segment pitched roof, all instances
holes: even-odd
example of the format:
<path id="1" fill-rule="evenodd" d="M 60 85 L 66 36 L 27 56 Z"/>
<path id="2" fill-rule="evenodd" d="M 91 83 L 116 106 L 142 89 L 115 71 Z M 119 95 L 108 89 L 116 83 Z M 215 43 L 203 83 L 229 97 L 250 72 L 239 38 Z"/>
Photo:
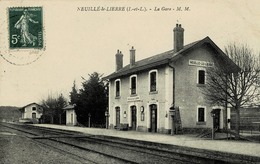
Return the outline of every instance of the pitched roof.
<path id="1" fill-rule="evenodd" d="M 74 109 L 75 107 L 74 103 L 73 105 L 68 105 L 62 109 L 68 110 L 69 109 Z"/>
<path id="2" fill-rule="evenodd" d="M 180 51 L 176 52 L 175 51 L 174 49 L 152 56 L 136 62 L 134 66 L 130 67 L 130 64 L 104 78 L 107 79 L 113 79 L 119 77 L 124 76 L 141 71 L 155 67 L 167 64 L 171 61 L 174 61 L 181 57 L 184 54 L 201 46 L 205 44 L 208 44 L 212 46 L 214 50 L 218 52 L 222 58 L 236 67 L 237 67 L 230 58 L 228 58 L 224 52 L 208 37 L 205 37 L 204 39 L 196 41 L 184 46 Z"/>
<path id="3" fill-rule="evenodd" d="M 42 107 L 42 106 L 34 102 L 35 103 L 31 103 L 20 108 L 20 109 L 25 108 L 28 106 L 35 104 L 36 105 Z"/>
<path id="4" fill-rule="evenodd" d="M 29 106 L 34 104 L 43 108 L 42 106 L 34 102 L 35 103 L 31 103 L 20 108 L 18 110 L 22 111 L 24 109 Z"/>

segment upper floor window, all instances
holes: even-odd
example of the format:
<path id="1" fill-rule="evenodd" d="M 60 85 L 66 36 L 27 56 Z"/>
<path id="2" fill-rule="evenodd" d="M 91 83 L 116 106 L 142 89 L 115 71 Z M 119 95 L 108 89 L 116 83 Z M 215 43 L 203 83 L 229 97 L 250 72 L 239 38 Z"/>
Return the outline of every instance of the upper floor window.
<path id="1" fill-rule="evenodd" d="M 153 70 L 149 72 L 149 84 L 150 92 L 153 92 L 157 91 L 157 70 Z"/>
<path id="2" fill-rule="evenodd" d="M 32 110 L 35 111 L 36 109 L 36 107 L 32 107 Z"/>
<path id="3" fill-rule="evenodd" d="M 201 69 L 199 70 L 198 71 L 198 84 L 205 84 L 206 80 L 206 79 L 205 75 L 206 71 L 202 69 Z"/>
<path id="4" fill-rule="evenodd" d="M 137 93 L 137 76 L 136 75 L 132 75 L 130 78 L 130 91 L 131 95 L 133 95 Z"/>
<path id="5" fill-rule="evenodd" d="M 119 97 L 120 95 L 120 80 L 119 79 L 115 81 L 115 93 L 116 97 Z"/>
<path id="6" fill-rule="evenodd" d="M 205 107 L 200 107 L 198 108 L 198 112 L 197 117 L 198 115 L 197 121 L 200 122 L 206 122 L 206 121 L 205 117 L 206 119 L 205 114 Z"/>

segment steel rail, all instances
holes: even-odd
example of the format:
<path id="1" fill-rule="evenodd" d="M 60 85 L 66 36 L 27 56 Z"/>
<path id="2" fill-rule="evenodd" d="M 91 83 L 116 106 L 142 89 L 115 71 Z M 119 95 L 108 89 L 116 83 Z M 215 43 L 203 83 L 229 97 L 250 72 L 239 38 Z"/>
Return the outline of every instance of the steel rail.
<path id="1" fill-rule="evenodd" d="M 117 160 L 118 162 L 127 163 L 137 164 L 137 162 L 129 160 L 115 156 L 108 154 L 97 151 L 80 146 L 77 145 L 72 143 L 65 142 L 52 138 L 45 138 L 46 140 L 50 140 L 58 143 L 66 145 L 71 146 L 74 148 L 75 148 L 89 152 L 95 153 L 111 159 L 111 158 Z M 60 149 L 52 145 L 47 144 L 49 145 L 47 146 L 49 146 L 58 150 L 77 157 L 91 162 L 96 163 L 96 162 L 75 154 L 67 151 L 63 149 Z M 0 125 L 15 130 L 19 131 L 24 133 L 33 135 L 37 136 L 39 135 L 28 131 L 17 128 L 12 127 L 4 125 L 1 123 Z M 36 139 L 26 136 L 27 137 L 34 140 L 35 142 L 40 143 L 44 145 L 47 145 L 46 143 L 41 142 L 41 140 L 37 140 L 39 139 L 35 138 Z M 47 129 L 46 131 L 48 131 Z M 37 131 L 37 128 L 36 129 Z"/>

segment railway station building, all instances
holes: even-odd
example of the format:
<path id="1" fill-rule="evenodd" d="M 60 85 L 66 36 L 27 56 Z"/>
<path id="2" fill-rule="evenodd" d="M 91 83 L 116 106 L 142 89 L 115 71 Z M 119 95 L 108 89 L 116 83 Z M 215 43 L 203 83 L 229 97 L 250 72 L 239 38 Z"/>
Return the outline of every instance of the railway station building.
<path id="1" fill-rule="evenodd" d="M 24 122 L 39 123 L 39 119 L 40 119 L 43 113 L 43 107 L 40 105 L 36 103 L 33 103 L 29 104 L 19 109 L 19 110 L 22 114 L 22 118 L 18 121 L 20 122 Z"/>
<path id="2" fill-rule="evenodd" d="M 236 66 L 218 46 L 208 37 L 202 39 L 186 45 L 184 45 L 184 30 L 181 26 L 181 24 L 177 24 L 173 31 L 173 49 L 135 62 L 136 55 L 136 51 L 133 46 L 130 50 L 130 63 L 123 67 L 123 54 L 119 49 L 115 55 L 116 67 L 116 71 L 106 77 L 109 81 L 109 127 L 117 129 L 134 130 L 147 132 L 172 133 L 173 126 L 177 127 L 177 122 L 172 120 L 178 118 L 178 125 L 184 133 L 196 132 L 207 129 L 211 129 L 213 125 L 213 119 L 210 112 L 214 109 L 215 113 L 214 122 L 214 126 L 221 130 L 225 125 L 225 120 L 231 117 L 223 106 L 213 106 L 207 103 L 200 89 L 207 83 L 206 73 L 207 75 L 207 68 L 215 66 L 215 62 L 221 59 L 230 62 L 230 65 Z"/>

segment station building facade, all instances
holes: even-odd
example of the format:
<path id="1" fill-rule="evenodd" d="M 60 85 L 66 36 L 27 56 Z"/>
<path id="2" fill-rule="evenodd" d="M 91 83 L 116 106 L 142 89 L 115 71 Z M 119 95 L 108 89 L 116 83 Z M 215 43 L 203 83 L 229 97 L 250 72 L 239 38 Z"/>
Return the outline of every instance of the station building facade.
<path id="1" fill-rule="evenodd" d="M 43 113 L 43 107 L 40 105 L 36 103 L 33 103 L 29 104 L 19 109 L 20 110 L 22 114 L 22 118 L 18 121 L 21 122 L 27 122 L 29 121 L 33 123 L 39 123 L 39 119 L 40 119 Z"/>
<path id="2" fill-rule="evenodd" d="M 230 62 L 231 65 L 235 65 L 217 45 L 208 37 L 194 42 L 184 46 L 184 29 L 178 23 L 173 31 L 174 42 L 173 49 L 147 58 L 139 61 L 135 61 L 136 51 L 133 46 L 130 52 L 130 64 L 123 67 L 123 56 L 122 52 L 118 50 L 115 56 L 116 60 L 116 71 L 106 77 L 109 81 L 109 127 L 119 129 L 123 127 L 129 130 L 133 130 L 149 132 L 167 133 L 171 133 L 173 119 L 170 115 L 170 108 L 178 106 L 182 129 L 187 132 L 201 130 L 208 128 L 212 128 L 213 124 L 213 119 L 210 112 L 214 109 L 217 113 L 214 119 L 214 125 L 221 130 L 225 124 L 225 120 L 229 117 L 226 113 L 225 108 L 220 106 L 213 106 L 207 103 L 204 96 L 201 92 L 201 88 L 208 82 L 206 76 L 208 67 L 215 67 L 215 62 L 221 59 Z"/>

